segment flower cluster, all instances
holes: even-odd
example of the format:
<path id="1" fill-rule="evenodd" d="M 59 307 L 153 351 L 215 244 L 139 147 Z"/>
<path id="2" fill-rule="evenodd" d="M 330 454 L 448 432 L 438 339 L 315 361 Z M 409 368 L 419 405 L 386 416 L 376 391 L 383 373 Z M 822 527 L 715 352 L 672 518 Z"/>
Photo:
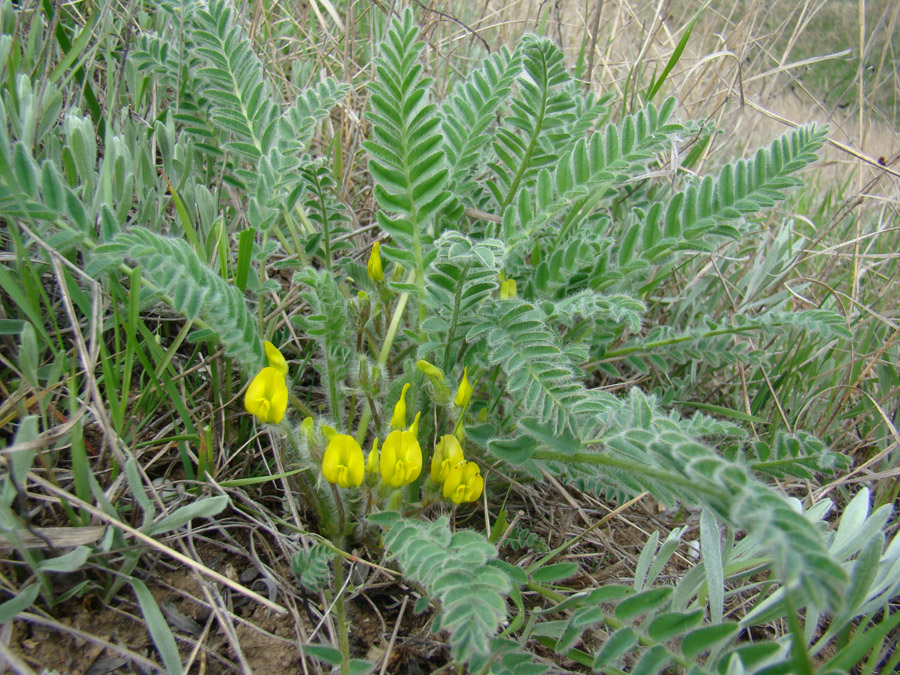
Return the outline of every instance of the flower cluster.
<path id="1" fill-rule="evenodd" d="M 456 504 L 475 501 L 481 496 L 484 486 L 484 482 L 477 464 L 473 462 L 465 460 L 463 450 L 455 435 L 445 435 L 440 440 L 435 448 L 431 466 L 431 478 L 433 482 L 443 486 L 442 491 L 443 496 Z"/>
<path id="2" fill-rule="evenodd" d="M 380 448 L 377 437 L 366 459 L 357 440 L 347 434 L 339 434 L 329 427 L 322 427 L 328 441 L 322 464 L 322 475 L 329 482 L 343 488 L 360 486 L 369 474 L 368 485 L 374 485 L 380 475 L 382 485 L 391 488 L 399 488 L 412 483 L 420 476 L 423 464 L 423 454 L 417 438 L 420 411 L 410 426 L 406 426 L 407 410 L 406 395 L 410 387 L 408 383 L 403 386 L 400 397 L 394 407 L 390 424 L 391 430 Z M 476 463 L 466 461 L 459 441 L 455 435 L 450 434 L 442 437 L 435 448 L 431 464 L 431 480 L 442 487 L 443 496 L 456 504 L 475 501 L 481 496 L 485 484 Z M 471 399 L 472 389 L 465 370 L 454 401 L 458 407 L 465 408 Z"/>
<path id="3" fill-rule="evenodd" d="M 287 362 L 279 350 L 271 342 L 265 341 L 264 346 L 269 365 L 263 368 L 253 379 L 247 389 L 244 400 L 245 409 L 250 413 L 256 416 L 264 423 L 279 424 L 282 420 L 287 408 L 288 394 L 286 379 L 288 368 Z"/>

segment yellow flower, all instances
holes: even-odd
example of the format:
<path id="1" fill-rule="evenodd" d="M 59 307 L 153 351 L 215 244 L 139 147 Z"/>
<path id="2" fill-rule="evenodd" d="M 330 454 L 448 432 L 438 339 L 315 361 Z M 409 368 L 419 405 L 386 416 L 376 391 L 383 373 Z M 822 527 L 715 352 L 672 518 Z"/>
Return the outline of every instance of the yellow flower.
<path id="1" fill-rule="evenodd" d="M 384 484 L 390 487 L 400 487 L 411 483 L 420 475 L 422 467 L 422 454 L 421 449 L 414 433 L 408 430 L 403 431 L 395 430 L 390 433 L 382 446 L 380 454 L 380 470 Z"/>
<path id="2" fill-rule="evenodd" d="M 452 469 L 465 461 L 462 448 L 457 438 L 452 435 L 443 435 L 435 448 L 431 464 L 431 479 L 436 483 L 444 483 Z"/>
<path id="3" fill-rule="evenodd" d="M 450 471 L 444 483 L 442 493 L 444 497 L 456 504 L 475 501 L 481 496 L 484 486 L 484 481 L 480 473 L 480 468 L 473 462 L 467 461 L 458 465 Z"/>
<path id="4" fill-rule="evenodd" d="M 270 341 L 265 341 L 264 345 L 269 367 L 273 368 L 286 377 L 288 373 L 288 365 L 285 359 L 279 350 Z"/>
<path id="5" fill-rule="evenodd" d="M 288 391 L 284 374 L 274 367 L 269 366 L 262 369 L 253 379 L 247 389 L 244 400 L 245 409 L 250 413 L 257 416 L 262 422 L 276 424 L 280 423 L 286 411 L 288 399 Z"/>
<path id="6" fill-rule="evenodd" d="M 375 241 L 372 246 L 369 258 L 367 264 L 367 272 L 370 279 L 376 282 L 384 282 L 384 276 L 380 254 L 380 242 Z"/>
<path id="7" fill-rule="evenodd" d="M 506 299 L 515 298 L 517 294 L 516 280 L 511 278 L 501 282 L 500 287 L 500 299 Z"/>
<path id="8" fill-rule="evenodd" d="M 367 474 L 377 474 L 379 471 L 379 454 L 378 445 L 379 441 L 376 437 L 371 450 L 367 457 L 365 470 Z"/>
<path id="9" fill-rule="evenodd" d="M 462 379 L 461 380 L 453 403 L 458 407 L 463 408 L 470 402 L 472 396 L 473 390 L 467 378 L 467 367 L 465 367 Z"/>
<path id="10" fill-rule="evenodd" d="M 395 404 L 390 424 L 391 430 L 402 429 L 406 426 L 406 414 L 407 408 L 405 400 L 405 396 L 411 385 L 407 382 L 402 389 L 401 395 L 397 403 Z"/>
<path id="11" fill-rule="evenodd" d="M 322 473 L 326 480 L 343 488 L 356 487 L 362 483 L 365 467 L 365 462 L 361 447 L 352 436 L 344 434 L 334 435 L 330 441 L 324 454 L 322 466 Z"/>

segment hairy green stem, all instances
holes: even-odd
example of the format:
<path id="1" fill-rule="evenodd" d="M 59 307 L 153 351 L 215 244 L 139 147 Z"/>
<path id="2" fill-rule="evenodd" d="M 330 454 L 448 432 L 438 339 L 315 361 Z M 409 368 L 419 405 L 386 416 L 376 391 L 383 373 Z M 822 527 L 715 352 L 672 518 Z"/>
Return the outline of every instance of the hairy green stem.
<path id="1" fill-rule="evenodd" d="M 383 368 L 386 364 L 404 312 L 409 299 L 409 293 L 405 292 L 400 295 L 389 326 L 376 364 L 379 369 Z M 364 409 L 361 415 L 356 437 L 357 442 L 362 446 L 365 440 L 372 413 L 369 403 Z M 407 279 L 407 283 L 411 282 L 417 275 L 417 270 L 412 270 Z"/>
<path id="2" fill-rule="evenodd" d="M 621 357 L 635 352 L 646 351 L 659 347 L 682 343 L 730 334 L 740 333 L 755 330 L 759 330 L 761 326 L 754 325 L 748 326 L 731 327 L 709 331 L 698 336 L 681 336 L 664 339 L 607 351 L 600 361 L 591 362 L 587 367 L 592 367 L 602 362 Z"/>
<path id="3" fill-rule="evenodd" d="M 337 427 L 341 429 L 341 408 L 337 396 L 337 384 L 334 375 L 334 369 L 332 361 L 330 357 L 326 356 L 325 362 L 328 378 L 328 390 L 332 413 L 334 417 Z"/>
<path id="4" fill-rule="evenodd" d="M 448 332 L 443 363 L 443 371 L 448 371 L 450 367 L 450 359 L 455 332 L 458 324 L 459 310 L 461 299 L 461 294 L 471 263 L 466 263 L 462 271 L 458 282 L 454 298 L 454 304 L 450 327 Z"/>
<path id="5" fill-rule="evenodd" d="M 616 458 L 607 454 L 588 452 L 580 452 L 571 454 L 549 450 L 536 450 L 530 458 L 546 461 L 556 461 L 569 464 L 574 463 L 599 464 L 642 475 L 662 481 L 668 484 L 688 489 L 694 492 L 708 494 L 717 498 L 728 498 L 728 494 L 723 490 L 700 484 L 696 481 L 670 471 L 636 464 L 636 462 Z"/>
<path id="6" fill-rule="evenodd" d="M 346 619 L 346 612 L 343 590 L 344 580 L 343 557 L 339 554 L 335 554 L 334 561 L 334 581 L 333 588 L 335 595 L 335 605 L 338 625 L 337 630 L 340 650 L 342 655 L 341 670 L 341 675 L 349 675 L 350 670 L 349 663 L 350 659 L 349 648 L 349 634 L 348 625 Z"/>

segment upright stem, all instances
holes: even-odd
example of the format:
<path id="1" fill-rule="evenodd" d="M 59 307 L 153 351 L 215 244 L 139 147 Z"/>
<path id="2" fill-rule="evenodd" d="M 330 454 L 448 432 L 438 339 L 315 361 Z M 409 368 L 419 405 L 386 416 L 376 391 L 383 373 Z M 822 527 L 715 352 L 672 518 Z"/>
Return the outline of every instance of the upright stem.
<path id="1" fill-rule="evenodd" d="M 400 295 L 385 337 L 385 340 L 380 351 L 376 365 L 380 369 L 384 367 L 388 360 L 391 348 L 399 327 L 410 294 L 405 292 Z M 364 409 L 361 415 L 360 422 L 356 436 L 356 440 L 360 445 L 364 444 L 372 411 L 368 404 Z M 413 269 L 407 279 L 407 283 L 413 282 L 417 275 L 417 271 Z"/>
<path id="2" fill-rule="evenodd" d="M 346 619 L 346 611 L 343 592 L 344 578 L 343 559 L 340 554 L 335 554 L 334 563 L 334 580 L 333 589 L 335 593 L 335 606 L 338 624 L 337 629 L 340 650 L 342 655 L 341 670 L 341 675 L 349 675 L 350 670 L 349 665 L 350 658 L 349 651 L 349 640 L 348 625 Z"/>

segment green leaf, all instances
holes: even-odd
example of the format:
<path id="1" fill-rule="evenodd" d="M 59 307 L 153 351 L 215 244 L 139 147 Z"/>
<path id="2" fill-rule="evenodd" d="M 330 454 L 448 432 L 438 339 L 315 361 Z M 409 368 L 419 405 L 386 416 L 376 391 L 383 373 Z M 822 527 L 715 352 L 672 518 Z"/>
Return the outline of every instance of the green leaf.
<path id="1" fill-rule="evenodd" d="M 675 612 L 664 614 L 657 617 L 653 620 L 647 628 L 648 635 L 655 641 L 662 642 L 686 632 L 702 622 L 704 613 L 701 609 L 696 611 L 685 613 Z"/>
<path id="2" fill-rule="evenodd" d="M 350 675 L 366 675 L 374 671 L 375 664 L 371 662 L 361 659 L 350 659 L 349 668 Z"/>
<path id="3" fill-rule="evenodd" d="M 539 568 L 532 575 L 533 582 L 542 583 L 551 583 L 572 577 L 578 572 L 578 565 L 570 562 L 564 562 Z"/>
<path id="4" fill-rule="evenodd" d="M 148 630 L 168 672 L 173 673 L 182 673 L 182 665 L 175 639 L 167 622 L 159 608 L 156 601 L 145 583 L 141 579 L 130 578 L 130 582 L 138 599 Z"/>
<path id="5" fill-rule="evenodd" d="M 337 666 L 341 665 L 343 660 L 343 656 L 340 650 L 330 646 L 322 645 L 306 645 L 302 647 L 304 652 L 330 665 Z"/>
<path id="6" fill-rule="evenodd" d="M 670 657 L 666 649 L 663 645 L 656 645 L 648 650 L 632 670 L 632 675 L 654 675 L 662 671 L 664 667 L 670 662 Z"/>
<path id="7" fill-rule="evenodd" d="M 685 636 L 681 643 L 681 650 L 686 658 L 691 659 L 703 652 L 713 648 L 717 644 L 735 635 L 739 629 L 739 624 L 731 622 L 725 622 L 716 625 L 706 626 L 692 631 Z"/>
<path id="8" fill-rule="evenodd" d="M 630 619 L 638 615 L 652 611 L 664 603 L 672 593 L 673 587 L 661 587 L 637 594 L 622 601 L 615 609 L 615 615 L 618 620 L 623 621 Z"/>
<path id="9" fill-rule="evenodd" d="M 235 274 L 235 284 L 242 293 L 246 290 L 247 280 L 250 269 L 251 258 L 255 236 L 255 229 L 251 227 L 240 233 L 239 241 L 237 267 Z"/>
<path id="10" fill-rule="evenodd" d="M 612 665 L 637 643 L 639 636 L 631 626 L 625 626 L 612 634 L 595 657 L 593 663 L 593 668 L 598 670 L 601 666 Z"/>
<path id="11" fill-rule="evenodd" d="M 28 609 L 33 603 L 37 597 L 40 591 L 40 584 L 36 583 L 32 583 L 19 592 L 16 596 L 0 605 L 0 625 L 4 624 L 14 619 L 20 613 Z"/>
<path id="12" fill-rule="evenodd" d="M 401 514 L 394 511 L 385 511 L 383 512 L 369 514 L 366 518 L 371 522 L 385 528 L 390 528 L 402 518 Z"/>
<path id="13" fill-rule="evenodd" d="M 27 321 L 23 323 L 21 332 L 19 337 L 20 341 L 18 364 L 26 381 L 32 388 L 37 389 L 39 385 L 37 372 L 39 364 L 39 352 L 36 335 L 33 326 Z"/>
<path id="14" fill-rule="evenodd" d="M 151 526 L 146 534 L 153 536 L 179 528 L 197 517 L 211 518 L 219 514 L 228 506 L 229 498 L 225 495 L 204 498 L 180 508 Z"/>
<path id="15" fill-rule="evenodd" d="M 24 485 L 26 476 L 32 465 L 37 452 L 36 448 L 19 450 L 12 454 L 12 475 L 18 485 Z M 29 415 L 23 418 L 16 432 L 13 445 L 26 444 L 36 440 L 39 436 L 38 417 L 34 415 Z M 2 483 L 8 483 L 5 479 Z"/>
<path id="16" fill-rule="evenodd" d="M 709 509 L 704 508 L 701 514 L 700 525 L 701 548 L 706 576 L 711 619 L 712 623 L 721 623 L 724 613 L 724 574 L 720 538 L 718 524 L 714 516 Z"/>
<path id="17" fill-rule="evenodd" d="M 79 546 L 70 552 L 57 557 L 43 560 L 38 563 L 38 568 L 44 572 L 55 572 L 68 573 L 76 571 L 83 566 L 92 552 L 90 547 L 86 546 Z"/>
<path id="18" fill-rule="evenodd" d="M 823 666 L 822 671 L 831 669 L 843 672 L 848 672 L 861 662 L 867 653 L 889 634 L 900 622 L 900 612 L 896 611 L 886 616 L 877 626 L 865 630 L 858 628 L 851 641 Z"/>

